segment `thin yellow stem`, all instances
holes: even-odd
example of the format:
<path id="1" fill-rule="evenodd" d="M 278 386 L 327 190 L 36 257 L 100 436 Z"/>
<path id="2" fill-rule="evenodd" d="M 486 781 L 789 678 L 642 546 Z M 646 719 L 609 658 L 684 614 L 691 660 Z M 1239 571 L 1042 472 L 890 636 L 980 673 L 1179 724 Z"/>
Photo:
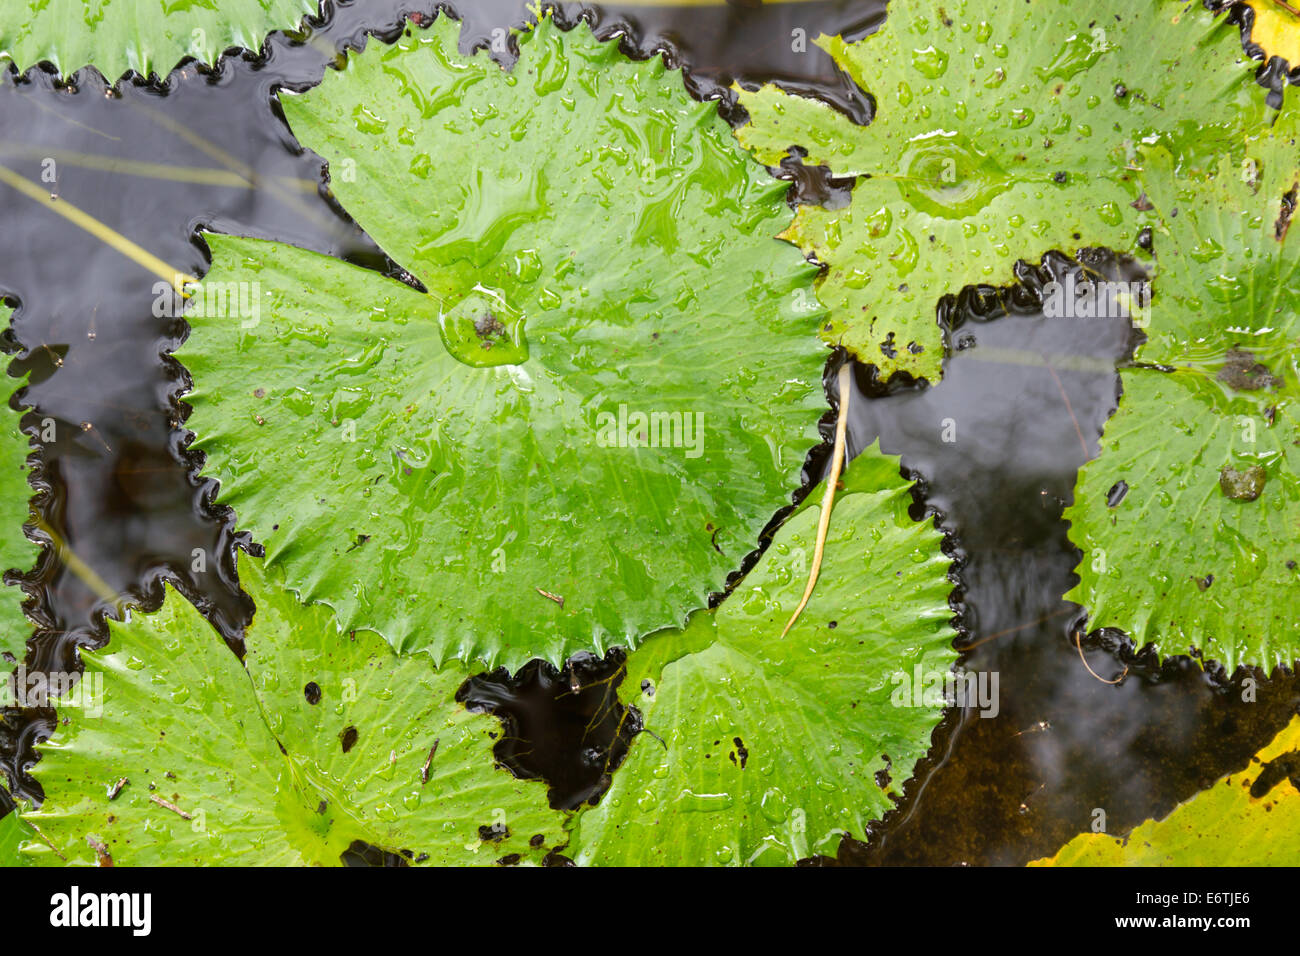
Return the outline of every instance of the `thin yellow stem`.
<path id="1" fill-rule="evenodd" d="M 1077 629 L 1074 634 L 1076 646 L 1079 656 L 1085 667 L 1092 676 L 1103 684 L 1114 685 L 1118 684 L 1128 674 L 1128 665 L 1125 663 L 1123 672 L 1116 678 L 1112 680 L 1106 680 L 1096 673 L 1089 664 L 1082 650 L 1081 643 L 1081 633 Z"/>
<path id="2" fill-rule="evenodd" d="M 782 632 L 781 637 L 785 637 L 801 615 L 808 603 L 817 583 L 823 558 L 835 493 L 845 459 L 847 423 L 851 392 L 851 365 L 846 361 L 839 370 L 838 379 L 839 408 L 830 474 L 827 479 L 818 525 L 814 555 L 808 581 L 800 603 Z"/>

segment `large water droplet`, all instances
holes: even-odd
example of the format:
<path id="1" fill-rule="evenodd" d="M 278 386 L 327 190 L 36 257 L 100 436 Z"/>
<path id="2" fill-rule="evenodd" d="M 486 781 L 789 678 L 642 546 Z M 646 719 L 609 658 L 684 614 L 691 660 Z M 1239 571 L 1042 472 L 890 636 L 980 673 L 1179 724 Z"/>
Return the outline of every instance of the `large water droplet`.
<path id="1" fill-rule="evenodd" d="M 992 157 L 977 148 L 964 135 L 955 132 L 937 131 L 914 138 L 902 158 L 903 177 L 898 182 L 904 198 L 916 208 L 929 214 L 951 219 L 965 218 L 977 212 L 1011 185 L 1009 178 Z"/>
<path id="2" fill-rule="evenodd" d="M 912 59 L 913 66 L 923 75 L 932 79 L 936 79 L 945 73 L 949 62 L 949 58 L 947 53 L 931 45 L 924 49 L 913 50 Z"/>
<path id="3" fill-rule="evenodd" d="M 730 794 L 722 793 L 707 793 L 697 794 L 690 790 L 683 790 L 678 799 L 678 804 L 682 812 L 715 812 L 729 809 L 733 803 L 733 799 Z"/>
<path id="4" fill-rule="evenodd" d="M 483 290 L 468 296 L 439 318 L 443 343 L 450 353 L 461 362 L 474 367 L 487 367 L 523 364 L 529 356 L 523 315 L 510 308 L 500 295 Z"/>
<path id="5" fill-rule="evenodd" d="M 1040 79 L 1045 82 L 1053 78 L 1068 80 L 1090 67 L 1100 59 L 1103 54 L 1111 49 L 1103 28 L 1095 28 L 1092 32 L 1075 34 L 1067 38 L 1057 52 L 1052 62 L 1045 68 L 1034 68 Z"/>

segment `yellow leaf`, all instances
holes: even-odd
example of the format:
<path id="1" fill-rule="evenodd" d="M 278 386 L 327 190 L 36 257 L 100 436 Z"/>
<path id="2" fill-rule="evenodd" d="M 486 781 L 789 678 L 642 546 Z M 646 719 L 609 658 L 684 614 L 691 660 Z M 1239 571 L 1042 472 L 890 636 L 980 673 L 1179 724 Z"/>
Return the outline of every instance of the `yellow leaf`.
<path id="1" fill-rule="evenodd" d="M 1289 866 L 1300 864 L 1300 846 L 1294 838 L 1300 827 L 1300 794 L 1293 782 L 1300 773 L 1300 717 L 1295 717 L 1251 762 L 1244 771 L 1225 777 L 1179 806 L 1163 820 L 1142 823 L 1123 839 L 1100 833 L 1085 833 L 1073 839 L 1053 857 L 1032 862 L 1031 866 Z M 1262 773 L 1267 775 L 1257 788 Z"/>
<path id="2" fill-rule="evenodd" d="M 1292 67 L 1300 65 L 1300 17 L 1294 11 L 1293 5 L 1282 6 L 1273 0 L 1246 0 L 1255 13 L 1255 20 L 1250 39 L 1262 48 L 1269 57 L 1280 56 Z"/>

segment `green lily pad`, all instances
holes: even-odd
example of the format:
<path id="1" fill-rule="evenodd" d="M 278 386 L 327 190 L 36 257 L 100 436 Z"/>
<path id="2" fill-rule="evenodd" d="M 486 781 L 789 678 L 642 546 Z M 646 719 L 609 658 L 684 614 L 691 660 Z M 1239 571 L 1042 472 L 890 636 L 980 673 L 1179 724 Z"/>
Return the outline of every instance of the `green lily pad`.
<path id="1" fill-rule="evenodd" d="M 40 549 L 24 534 L 24 527 L 31 519 L 30 500 L 33 492 L 29 482 L 28 457 L 31 451 L 30 439 L 18 428 L 22 413 L 13 410 L 6 401 L 0 414 L 5 418 L 0 430 L 0 555 L 0 571 L 9 570 L 23 571 L 31 569 Z M 16 586 L 0 587 L 0 652 L 7 652 L 20 661 L 25 655 L 26 644 L 33 627 L 21 609 L 27 595 Z M 0 703 L 5 703 L 10 693 L 7 684 L 0 680 Z M 9 395 L 24 382 L 9 378 L 10 387 L 4 394 Z M 10 312 L 0 303 L 0 319 L 7 320 Z M 0 674 L 9 669 L 0 665 Z"/>
<path id="2" fill-rule="evenodd" d="M 493 763 L 494 719 L 466 712 L 453 697 L 470 672 L 455 664 L 436 669 L 423 657 L 400 658 L 372 632 L 340 633 L 328 608 L 303 606 L 254 558 L 240 560 L 240 580 L 258 607 L 247 635 L 247 660 L 241 663 L 191 604 L 170 590 L 160 612 L 111 623 L 108 649 L 84 653 L 85 676 L 75 692 L 78 706 L 60 705 L 60 723 L 33 772 L 48 794 L 41 808 L 23 815 L 48 841 L 26 838 L 20 850 L 36 864 L 95 863 L 107 852 L 115 865 L 332 865 L 357 840 L 431 864 L 489 864 L 509 854 L 535 860 L 546 850 L 529 842 L 538 833 L 552 846 L 562 838 L 560 814 L 548 808 L 543 784 L 516 779 Z"/>
<path id="3" fill-rule="evenodd" d="M 26 859 L 19 851 L 20 844 L 36 837 L 30 826 L 24 823 L 17 812 L 11 812 L 0 818 L 0 868 L 11 868 L 25 865 Z"/>
<path id="4" fill-rule="evenodd" d="M 1240 664 L 1289 665 L 1300 657 L 1300 235 L 1287 228 L 1286 210 L 1300 181 L 1296 114 L 1293 106 L 1266 132 L 1242 137 L 1232 147 L 1198 165 L 1155 148 L 1146 157 L 1150 199 L 1163 218 L 1155 249 L 1162 263 L 1154 288 L 1149 339 L 1136 352 L 1136 366 L 1121 369 L 1123 396 L 1103 435 L 1100 456 L 1081 470 L 1074 504 L 1065 511 L 1072 539 L 1084 552 L 1078 585 L 1066 596 L 1088 608 L 1090 628 L 1122 628 L 1140 646 L 1150 642 L 1160 654 L 1186 654 L 1192 649 L 1232 671 Z"/>
<path id="5" fill-rule="evenodd" d="M 817 41 L 876 102 L 876 117 L 862 128 L 825 104 L 768 87 L 738 94 L 752 121 L 736 133 L 761 161 L 775 166 L 794 146 L 838 176 L 858 177 L 848 209 L 802 208 L 786 236 L 829 267 L 818 294 L 833 313 L 822 334 L 880 369 L 883 379 L 902 371 L 937 383 L 942 371 L 943 343 L 934 308 L 942 296 L 972 284 L 1006 285 L 1017 259 L 1035 260 L 1050 249 L 1073 252 L 1092 245 L 1139 253 L 1139 236 L 1155 219 L 1140 198 L 1144 187 L 1142 151 L 1153 142 L 1167 143 L 1188 161 L 1213 154 L 1243 130 L 1262 127 L 1269 115 L 1232 26 L 1196 5 L 1168 0 L 1145 0 L 1118 11 L 1110 0 L 1048 0 L 1031 4 L 959 0 L 950 3 L 895 6 L 881 31 L 855 43 L 824 36 Z"/>
<path id="6" fill-rule="evenodd" d="M 1300 716 L 1296 718 L 1253 758 L 1246 770 L 1225 777 L 1181 805 L 1164 819 L 1147 821 L 1122 838 L 1100 833 L 1084 833 L 1074 838 L 1053 856 L 1029 864 L 1035 866 L 1106 866 L 1251 867 L 1300 865 L 1300 848 L 1295 839 L 1300 820 Z"/>
<path id="7" fill-rule="evenodd" d="M 214 263 L 205 283 L 241 305 L 189 314 L 195 331 L 178 356 L 194 375 L 192 428 L 228 503 L 304 600 L 332 605 L 345 627 L 377 629 L 399 650 L 517 667 L 534 656 L 558 662 L 578 650 L 635 645 L 649 631 L 681 623 L 726 581 L 795 487 L 824 403 L 812 269 L 794 247 L 773 238 L 790 219 L 782 185 L 739 149 L 713 104 L 696 103 L 658 59 L 633 63 L 583 25 L 566 34 L 547 19 L 519 37 L 520 61 L 507 73 L 485 55 L 459 56 L 455 23 L 444 19 L 387 47 L 374 43 L 307 95 L 283 97 L 286 114 L 300 140 L 331 159 L 332 187 L 347 210 L 428 292 L 347 263 L 269 242 L 211 236 Z"/>
<path id="8" fill-rule="evenodd" d="M 211 66 L 227 48 L 242 47 L 256 52 L 273 29 L 296 29 L 305 16 L 319 14 L 318 0 L 224 0 L 219 4 L 174 3 L 167 0 L 0 0 L 0 60 L 12 60 L 21 72 L 41 61 L 50 61 L 65 79 L 84 65 L 93 65 L 112 83 L 131 69 L 147 78 L 151 73 L 166 74 L 187 55 Z"/>
<path id="9" fill-rule="evenodd" d="M 804 590 L 821 508 L 817 490 L 782 526 L 765 556 L 716 611 L 696 615 L 684 630 L 656 635 L 629 657 L 623 697 L 643 711 L 646 725 L 601 803 L 579 815 L 567 854 L 581 863 L 612 865 L 786 865 L 813 854 L 834 854 L 843 833 L 861 836 L 867 823 L 883 816 L 925 752 L 945 705 L 941 682 L 955 678 L 949 561 L 940 548 L 942 535 L 929 523 L 909 518 L 910 483 L 899 476 L 898 459 L 872 447 L 853 460 L 836 501 L 819 582 L 804 613 L 785 638 L 779 635 Z"/>

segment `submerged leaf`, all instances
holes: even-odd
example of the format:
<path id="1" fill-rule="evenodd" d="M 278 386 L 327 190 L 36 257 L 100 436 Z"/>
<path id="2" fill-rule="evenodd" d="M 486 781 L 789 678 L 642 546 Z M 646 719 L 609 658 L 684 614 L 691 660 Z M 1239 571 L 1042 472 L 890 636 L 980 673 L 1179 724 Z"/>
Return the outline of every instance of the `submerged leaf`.
<path id="1" fill-rule="evenodd" d="M 655 635 L 629 658 L 624 697 L 645 713 L 645 728 L 600 804 L 578 816 L 568 855 L 581 862 L 611 865 L 698 865 L 789 864 L 813 854 L 833 854 L 843 833 L 862 835 L 867 822 L 882 817 L 928 748 L 954 677 L 948 558 L 940 551 L 941 535 L 930 523 L 909 518 L 910 484 L 899 476 L 898 459 L 871 447 L 852 461 L 837 499 L 821 576 L 806 611 L 784 639 L 780 629 L 801 595 L 813 547 L 821 499 L 815 491 L 783 525 L 765 556 L 716 611 L 696 615 L 684 630 Z"/>
<path id="2" fill-rule="evenodd" d="M 229 47 L 243 47 L 257 52 L 271 30 L 296 28 L 305 16 L 319 13 L 319 0 L 223 0 L 218 4 L 176 3 L 165 0 L 0 0 L 0 60 L 12 60 L 21 72 L 42 61 L 50 61 L 65 79 L 84 65 L 94 65 L 112 84 L 130 69 L 147 78 L 152 72 L 165 76 L 182 58 L 191 57 L 210 66 Z"/>
<path id="3" fill-rule="evenodd" d="M 1268 113 L 1229 24 L 1183 2 L 1143 0 L 1118 12 L 1112 0 L 1047 0 L 1030 4 L 956 0 L 942 5 L 893 5 L 882 31 L 855 43 L 823 37 L 817 42 L 875 99 L 876 116 L 868 127 L 859 127 L 828 106 L 769 87 L 738 94 L 752 121 L 736 133 L 761 161 L 775 166 L 793 146 L 803 151 L 807 165 L 826 165 L 835 175 L 859 177 L 847 210 L 803 207 L 787 235 L 829 268 L 818 292 L 833 314 L 823 333 L 828 342 L 842 343 L 888 378 L 897 371 L 938 381 L 944 347 L 934 308 L 943 295 L 970 285 L 1005 285 L 1017 259 L 1035 260 L 1050 249 L 1072 252 L 1092 245 L 1137 252 L 1142 229 L 1156 222 L 1143 202 L 1143 149 L 1156 140 L 1176 148 L 1181 161 L 1192 163 L 1223 150 L 1242 130 L 1262 126 Z"/>
<path id="4" fill-rule="evenodd" d="M 33 772 L 48 792 L 44 806 L 24 816 L 71 862 L 95 863 L 100 843 L 117 865 L 339 864 L 341 855 L 357 840 L 433 864 L 487 864 L 513 852 L 538 859 L 542 842 L 558 842 L 561 815 L 548 809 L 542 784 L 518 780 L 495 766 L 492 754 L 494 719 L 466 712 L 453 698 L 469 672 L 454 664 L 435 670 L 425 657 L 400 658 L 373 632 L 340 633 L 328 608 L 302 606 L 285 588 L 268 580 L 260 561 L 243 559 L 240 578 L 258 608 L 247 634 L 247 661 L 242 665 L 192 605 L 170 590 L 161 611 L 120 624 L 112 621 L 109 649 L 85 653 L 86 675 L 75 706 L 61 706 L 61 722 Z M 22 850 L 38 863 L 61 863 L 46 843 L 30 838 Z"/>
<path id="5" fill-rule="evenodd" d="M 195 378 L 192 424 L 222 495 L 304 600 L 331 604 L 346 628 L 372 627 L 399 649 L 516 667 L 535 655 L 558 663 L 575 651 L 636 644 L 650 630 L 680 623 L 726 581 L 797 481 L 824 403 L 811 266 L 775 235 L 790 218 L 778 183 L 740 150 L 713 105 L 694 102 L 659 60 L 633 63 L 582 25 L 566 35 L 549 18 L 519 38 L 520 60 L 508 73 L 485 56 L 460 57 L 455 22 L 445 18 L 387 48 L 375 43 L 317 89 L 283 103 L 300 140 L 332 159 L 333 188 L 348 210 L 429 292 L 338 260 L 263 241 L 211 237 L 214 266 L 204 286 L 241 295 L 241 316 L 220 308 L 188 313 L 195 331 L 179 355 Z"/>
<path id="6" fill-rule="evenodd" d="M 1162 820 L 1145 822 L 1122 838 L 1100 833 L 1086 833 L 1074 838 L 1053 856 L 1029 864 L 1041 866 L 1169 866 L 1192 867 L 1221 866 L 1300 866 L 1300 848 L 1294 836 L 1300 827 L 1300 717 L 1296 717 L 1252 759 L 1249 768 L 1221 779 L 1216 784 L 1187 801 Z"/>

